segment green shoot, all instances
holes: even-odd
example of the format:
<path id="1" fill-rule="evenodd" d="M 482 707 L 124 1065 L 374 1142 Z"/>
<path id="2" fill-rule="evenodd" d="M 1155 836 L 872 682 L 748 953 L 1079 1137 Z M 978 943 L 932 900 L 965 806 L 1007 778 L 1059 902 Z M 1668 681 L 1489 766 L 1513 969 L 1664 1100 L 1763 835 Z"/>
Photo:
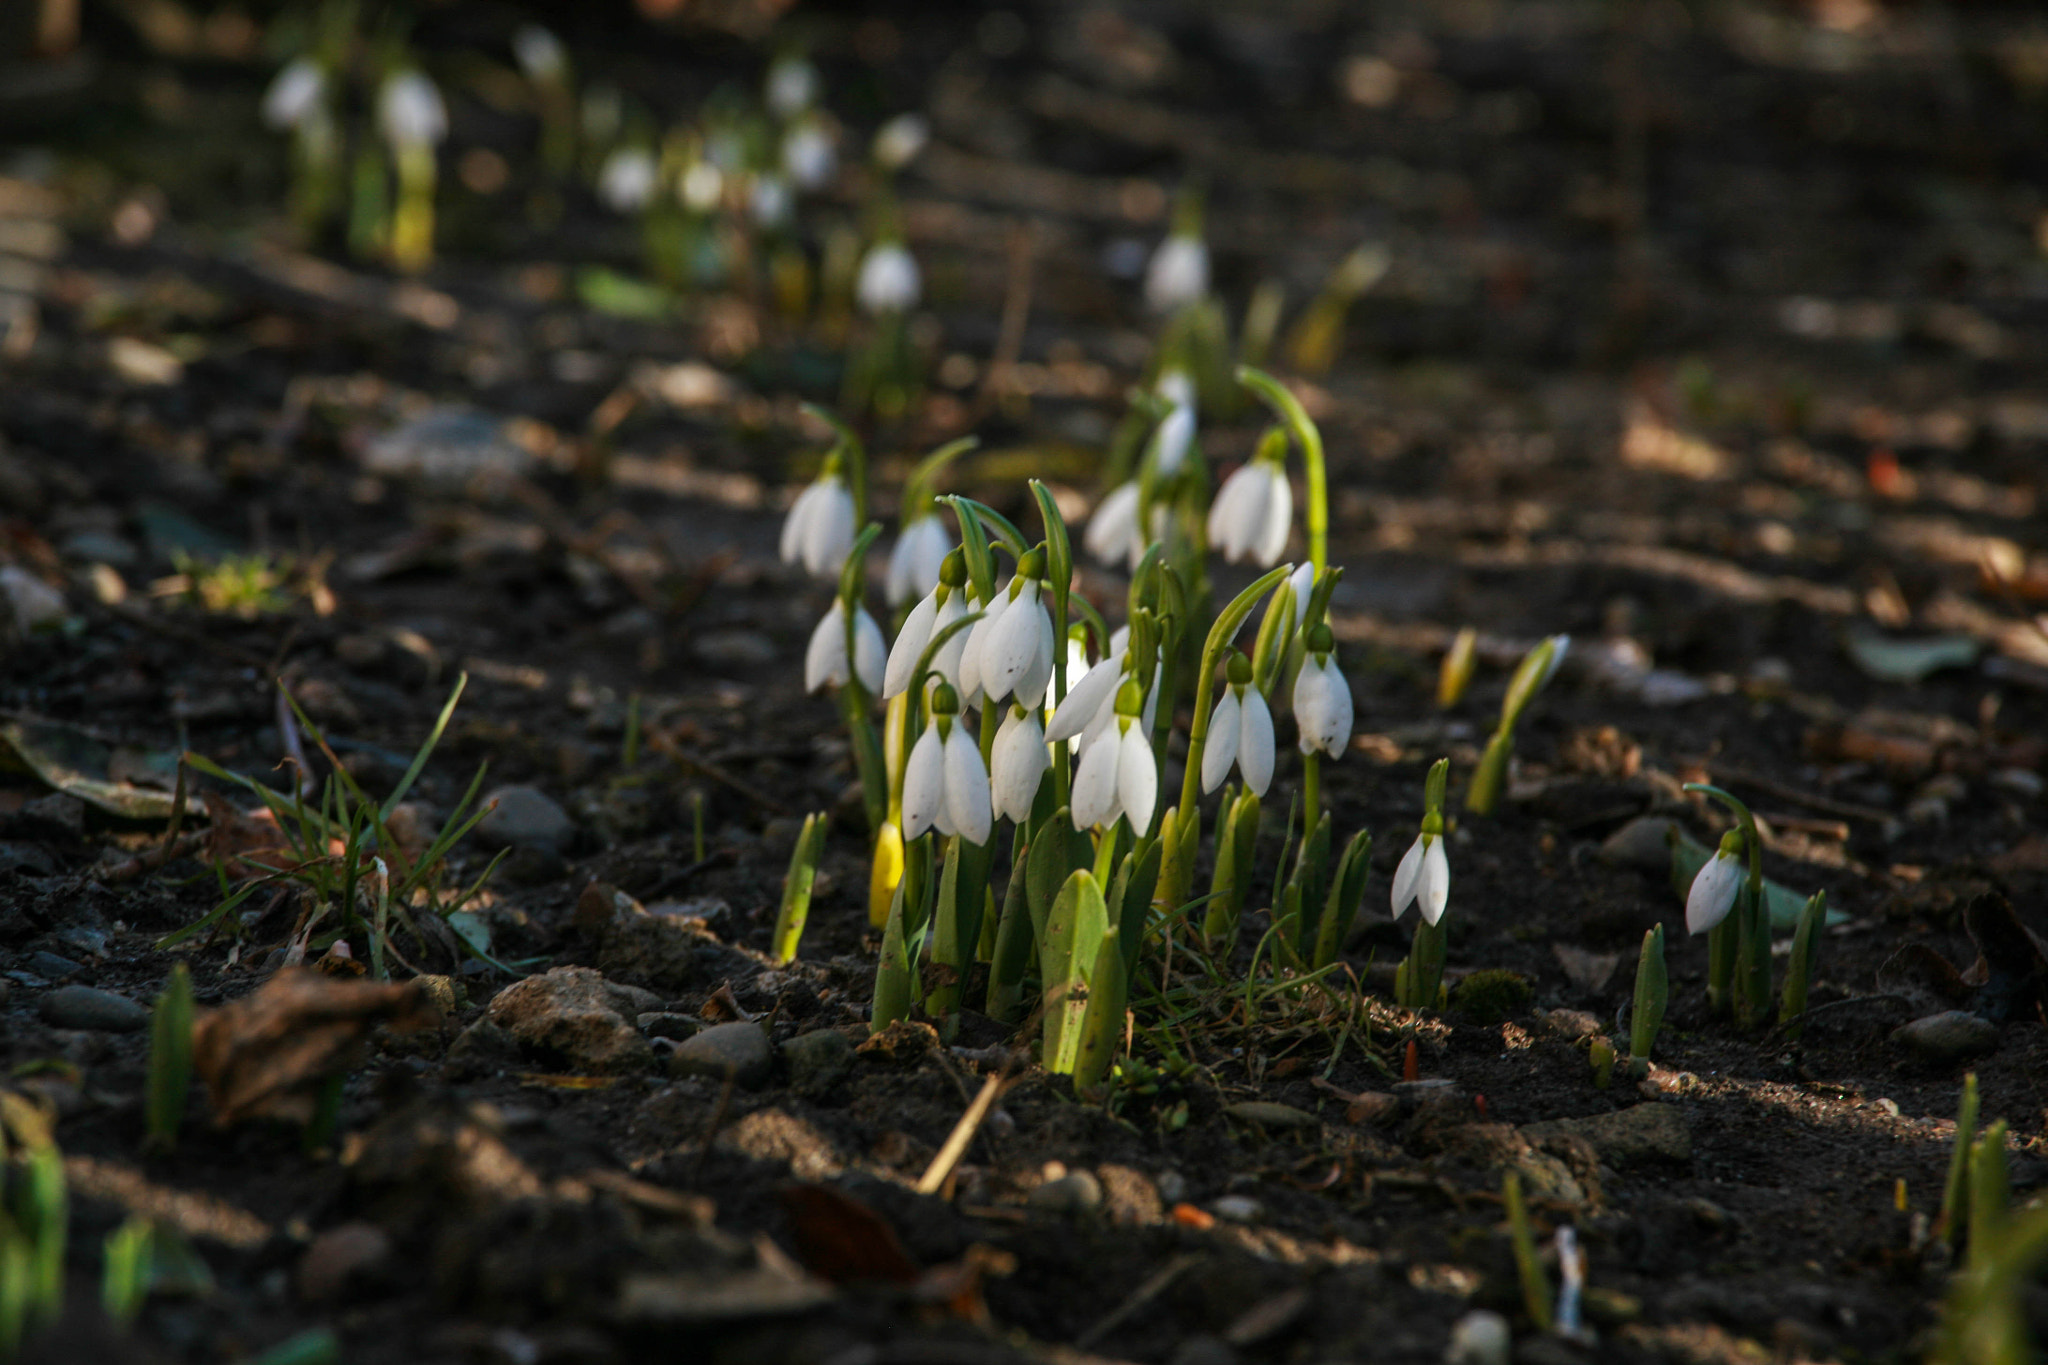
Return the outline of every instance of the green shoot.
<path id="1" fill-rule="evenodd" d="M 154 1227 L 147 1218 L 132 1216 L 105 1239 L 102 1304 L 107 1315 L 117 1326 L 125 1328 L 140 1310 L 149 1291 L 151 1248 Z"/>
<path id="2" fill-rule="evenodd" d="M 1826 917 L 1826 894 L 1824 889 L 1809 898 L 1802 913 L 1793 941 L 1781 1003 L 1779 1019 L 1789 1038 L 1797 1040 L 1803 1032 L 1808 996 L 1817 966 L 1820 932 Z"/>
<path id="3" fill-rule="evenodd" d="M 827 813 L 814 813 L 806 817 L 796 841 L 785 880 L 781 902 L 770 948 L 771 956 L 778 965 L 786 964 L 795 958 L 807 920 L 828 818 Z"/>
<path id="4" fill-rule="evenodd" d="M 1972 1072 L 1965 1075 L 1955 1126 L 1955 1139 L 1940 1212 L 1936 1224 L 1936 1233 L 1945 1235 L 1951 1247 L 1959 1246 L 1968 1214 L 1969 1159 L 1976 1132 L 1979 1110 L 1977 1076 Z"/>
<path id="5" fill-rule="evenodd" d="M 1640 1077 L 1648 1074 L 1650 1055 L 1669 1003 L 1670 990 L 1665 958 L 1663 925 L 1659 924 L 1645 933 L 1639 957 L 1630 1024 L 1629 1072 Z"/>
<path id="6" fill-rule="evenodd" d="M 1541 1264 L 1519 1177 L 1515 1171 L 1509 1171 L 1503 1179 L 1502 1200 L 1508 1217 L 1512 1247 L 1526 1313 L 1539 1329 L 1547 1331 L 1552 1327 L 1552 1299 L 1547 1276 Z"/>
<path id="7" fill-rule="evenodd" d="M 1512 755 L 1514 731 L 1527 707 L 1562 662 L 1569 641 L 1565 635 L 1547 637 L 1525 655 L 1512 676 L 1503 702 L 1498 725 L 1484 752 L 1467 793 L 1466 810 L 1473 815 L 1492 815 L 1505 784 L 1508 764 Z"/>
<path id="8" fill-rule="evenodd" d="M 1090 1097 L 1100 1093 L 1123 1038 L 1128 999 L 1127 978 L 1118 930 L 1112 928 L 1103 933 L 1096 951 L 1073 1069 L 1076 1092 Z"/>
<path id="9" fill-rule="evenodd" d="M 151 1026 L 151 1048 L 146 1109 L 146 1145 L 162 1150 L 174 1149 L 185 1110 L 192 1073 L 192 1043 L 195 1006 L 190 972 L 185 962 L 175 963 L 167 984 L 156 1004 Z"/>

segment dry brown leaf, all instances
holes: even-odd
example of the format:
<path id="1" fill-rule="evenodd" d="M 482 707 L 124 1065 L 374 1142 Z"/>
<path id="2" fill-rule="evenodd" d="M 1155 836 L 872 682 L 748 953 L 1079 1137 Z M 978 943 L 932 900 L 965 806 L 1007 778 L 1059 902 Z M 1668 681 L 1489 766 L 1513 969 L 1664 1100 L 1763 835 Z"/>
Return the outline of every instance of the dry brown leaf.
<path id="1" fill-rule="evenodd" d="M 252 994 L 217 1009 L 204 1011 L 194 1025 L 194 1065 L 212 1101 L 217 1126 L 226 1127 L 252 1117 L 271 1117 L 306 1122 L 313 1118 L 321 1085 L 350 1062 L 371 1030 L 382 1023 L 405 1032 L 438 1024 L 440 1011 L 420 983 L 375 983 L 286 968 Z"/>
<path id="2" fill-rule="evenodd" d="M 915 1283 L 922 1273 L 888 1222 L 867 1205 L 830 1185 L 789 1183 L 777 1192 L 790 1220 L 797 1257 L 811 1273 L 834 1283 L 874 1280 L 903 1284 Z"/>
<path id="3" fill-rule="evenodd" d="M 201 794 L 211 822 L 202 849 L 207 863 L 223 866 L 230 879 L 240 880 L 268 875 L 271 871 L 294 868 L 303 864 L 281 831 L 274 814 L 267 808 L 245 813 L 220 796 L 211 792 Z M 339 857 L 346 847 L 338 838 L 329 840 L 329 854 Z"/>

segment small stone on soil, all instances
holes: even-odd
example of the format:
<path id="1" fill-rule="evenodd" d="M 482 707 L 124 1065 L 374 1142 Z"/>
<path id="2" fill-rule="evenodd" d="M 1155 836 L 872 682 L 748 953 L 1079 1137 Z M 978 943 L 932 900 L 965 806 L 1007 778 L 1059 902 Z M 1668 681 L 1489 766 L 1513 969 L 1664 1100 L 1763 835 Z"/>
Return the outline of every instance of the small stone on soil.
<path id="1" fill-rule="evenodd" d="M 1227 1221 L 1248 1224 L 1258 1222 L 1263 1216 L 1263 1207 L 1257 1200 L 1245 1195 L 1226 1195 L 1216 1200 L 1211 1206 L 1211 1211 L 1218 1217 Z"/>
<path id="2" fill-rule="evenodd" d="M 46 1023 L 58 1028 L 111 1032 L 131 1032 L 147 1027 L 151 1011 L 134 1001 L 112 992 L 84 986 L 65 986 L 52 991 L 39 1000 L 39 1013 Z"/>
<path id="3" fill-rule="evenodd" d="M 1091 1212 L 1101 1206 L 1103 1195 L 1101 1183 L 1093 1173 L 1084 1170 L 1073 1172 L 1040 1185 L 1027 1196 L 1027 1202 L 1031 1207 L 1056 1213 L 1075 1214 Z"/>
<path id="4" fill-rule="evenodd" d="M 1915 1020 L 1895 1030 L 1890 1038 L 1927 1061 L 1945 1063 L 1988 1054 L 1998 1049 L 1999 1027 L 1980 1016 L 1964 1011 L 1947 1011 Z"/>
<path id="5" fill-rule="evenodd" d="M 646 1066 L 652 1055 L 648 1042 L 618 1010 L 615 988 L 590 968 L 560 967 L 510 986 L 493 998 L 486 1017 L 524 1045 L 561 1054 L 570 1065 L 596 1072 L 614 1072 Z"/>
<path id="6" fill-rule="evenodd" d="M 478 823 L 474 832 L 479 841 L 487 846 L 527 849 L 558 856 L 565 852 L 574 835 L 574 827 L 564 808 L 537 788 L 521 785 L 500 788 L 486 796 L 485 805 L 496 804 Z"/>
<path id="7" fill-rule="evenodd" d="M 1474 1310 L 1466 1314 L 1454 1325 L 1445 1355 L 1446 1365 L 1508 1365 L 1512 1346 L 1512 1334 L 1506 1319 L 1497 1313 L 1486 1310 Z"/>
<path id="8" fill-rule="evenodd" d="M 721 1080 L 730 1072 L 739 1085 L 753 1090 L 766 1083 L 772 1070 L 773 1054 L 766 1034 L 758 1024 L 741 1021 L 712 1026 L 683 1041 L 670 1056 L 669 1065 L 672 1072 L 681 1075 L 701 1075 Z"/>
<path id="9" fill-rule="evenodd" d="M 852 1071 L 855 1057 L 854 1044 L 843 1032 L 827 1028 L 799 1035 L 784 1042 L 780 1049 L 788 1067 L 792 1086 L 798 1093 L 813 1096 L 825 1093 Z"/>

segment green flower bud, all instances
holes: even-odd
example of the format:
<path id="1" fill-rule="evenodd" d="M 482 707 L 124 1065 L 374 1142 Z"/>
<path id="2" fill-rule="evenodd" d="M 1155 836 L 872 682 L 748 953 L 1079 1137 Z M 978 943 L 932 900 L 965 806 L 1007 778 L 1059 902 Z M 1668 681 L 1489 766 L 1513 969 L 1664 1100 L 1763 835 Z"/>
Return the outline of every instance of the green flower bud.
<path id="1" fill-rule="evenodd" d="M 959 700 L 955 689 L 948 683 L 941 681 L 932 690 L 929 704 L 933 715 L 955 715 L 959 710 Z"/>
<path id="2" fill-rule="evenodd" d="M 1233 649 L 1226 662 L 1226 678 L 1232 686 L 1243 687 L 1251 682 L 1253 674 L 1251 661 L 1244 653 Z"/>

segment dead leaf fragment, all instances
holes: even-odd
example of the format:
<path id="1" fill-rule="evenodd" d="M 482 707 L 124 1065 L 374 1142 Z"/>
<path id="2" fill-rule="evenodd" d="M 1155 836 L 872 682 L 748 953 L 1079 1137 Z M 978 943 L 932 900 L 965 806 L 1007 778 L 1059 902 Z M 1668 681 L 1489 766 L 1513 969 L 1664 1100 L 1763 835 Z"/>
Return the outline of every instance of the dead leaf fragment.
<path id="1" fill-rule="evenodd" d="M 829 1185 L 793 1183 L 781 1187 L 779 1197 L 790 1218 L 797 1256 L 807 1270 L 834 1284 L 866 1280 L 905 1284 L 915 1283 L 922 1274 L 888 1222 L 861 1201 Z"/>
<path id="2" fill-rule="evenodd" d="M 202 1013 L 194 1027 L 194 1064 L 213 1105 L 216 1125 L 223 1128 L 256 1116 L 307 1122 L 313 1117 L 320 1085 L 347 1065 L 373 1027 L 384 1023 L 402 1032 L 436 1025 L 442 1017 L 427 990 L 417 982 L 375 983 L 286 968 L 250 996 Z"/>

